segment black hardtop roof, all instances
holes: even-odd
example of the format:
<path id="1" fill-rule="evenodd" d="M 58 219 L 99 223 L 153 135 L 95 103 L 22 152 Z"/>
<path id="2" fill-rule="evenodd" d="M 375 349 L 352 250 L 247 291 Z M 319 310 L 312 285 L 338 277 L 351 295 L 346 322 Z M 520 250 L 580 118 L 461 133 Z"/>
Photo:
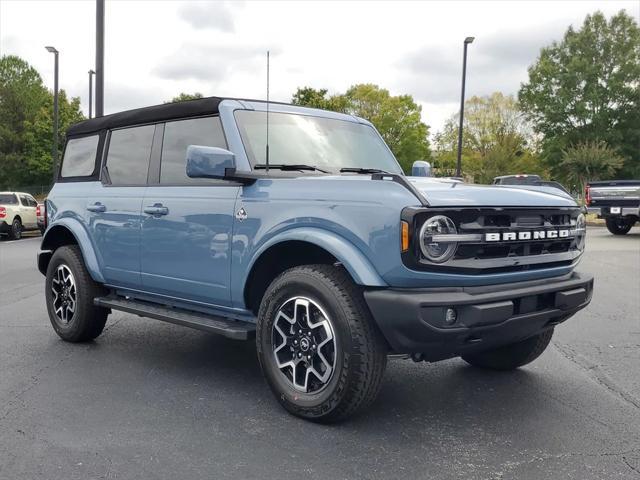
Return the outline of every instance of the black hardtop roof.
<path id="1" fill-rule="evenodd" d="M 67 131 L 67 137 L 84 135 L 104 130 L 140 124 L 150 123 L 174 119 L 207 115 L 217 114 L 219 105 L 224 98 L 214 97 L 209 97 L 198 99 L 164 104 L 130 110 L 116 113 L 83 121 L 73 125 Z"/>

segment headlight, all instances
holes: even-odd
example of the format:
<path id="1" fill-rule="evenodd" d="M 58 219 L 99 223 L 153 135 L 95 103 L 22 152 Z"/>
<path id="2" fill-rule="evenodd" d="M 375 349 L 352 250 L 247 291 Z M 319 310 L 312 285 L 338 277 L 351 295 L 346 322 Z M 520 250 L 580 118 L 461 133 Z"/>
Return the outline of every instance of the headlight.
<path id="1" fill-rule="evenodd" d="M 580 250 L 584 250 L 586 241 L 586 219 L 585 215 L 581 213 L 577 218 L 576 221 L 575 235 L 576 247 Z"/>
<path id="2" fill-rule="evenodd" d="M 441 215 L 437 215 L 426 220 L 420 231 L 420 247 L 423 254 L 428 260 L 434 263 L 442 263 L 448 261 L 454 254 L 458 243 L 450 240 L 442 236 L 457 234 L 457 230 L 453 221 L 448 217 Z"/>

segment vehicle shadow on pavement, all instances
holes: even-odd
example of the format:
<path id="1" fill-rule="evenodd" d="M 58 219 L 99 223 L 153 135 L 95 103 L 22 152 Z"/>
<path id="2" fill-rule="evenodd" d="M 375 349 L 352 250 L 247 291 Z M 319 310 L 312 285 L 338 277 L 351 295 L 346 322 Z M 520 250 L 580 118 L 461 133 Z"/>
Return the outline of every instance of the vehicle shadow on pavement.
<path id="1" fill-rule="evenodd" d="M 491 372 L 468 366 L 458 359 L 432 364 L 394 359 L 389 361 L 379 397 L 367 411 L 350 421 L 343 423 L 341 428 L 356 428 L 360 431 L 375 430 L 380 422 L 391 422 L 395 428 L 406 428 L 402 418 L 410 425 L 428 420 L 436 423 L 445 420 L 447 424 L 464 428 L 472 418 L 485 424 L 499 421 L 506 411 L 511 417 L 519 411 L 523 414 L 549 400 L 540 390 L 540 384 L 550 381 L 540 374 L 523 369 L 512 372 Z M 200 394 L 213 399 L 221 388 L 232 398 L 224 403 L 233 403 L 239 408 L 247 408 L 246 401 L 254 402 L 258 399 L 266 410 L 259 414 L 288 416 L 274 400 L 261 374 L 253 341 L 240 342 L 147 320 L 139 320 L 132 317 L 123 319 L 113 328 L 108 327 L 103 337 L 88 346 L 92 355 L 113 357 L 113 349 L 117 350 L 118 361 L 134 372 L 145 372 L 144 381 L 151 390 L 164 384 L 164 377 L 171 378 L 174 388 L 197 383 Z"/>

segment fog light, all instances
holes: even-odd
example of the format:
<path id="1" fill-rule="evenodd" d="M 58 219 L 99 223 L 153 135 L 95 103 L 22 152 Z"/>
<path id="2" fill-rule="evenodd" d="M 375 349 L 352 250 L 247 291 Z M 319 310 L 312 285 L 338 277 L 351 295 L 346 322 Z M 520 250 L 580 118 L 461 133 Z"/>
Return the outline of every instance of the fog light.
<path id="1" fill-rule="evenodd" d="M 453 308 L 448 308 L 446 309 L 445 318 L 445 323 L 448 325 L 453 325 L 457 320 L 457 313 L 455 309 Z"/>

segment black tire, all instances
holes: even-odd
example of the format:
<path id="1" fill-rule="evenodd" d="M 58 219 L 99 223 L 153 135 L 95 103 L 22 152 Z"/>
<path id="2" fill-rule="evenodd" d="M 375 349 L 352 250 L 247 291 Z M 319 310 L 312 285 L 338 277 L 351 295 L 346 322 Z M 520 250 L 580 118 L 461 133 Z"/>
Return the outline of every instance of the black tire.
<path id="1" fill-rule="evenodd" d="M 94 298 L 105 294 L 105 289 L 99 284 L 93 281 L 87 270 L 79 247 L 75 245 L 59 247 L 54 253 L 47 268 L 45 287 L 45 294 L 49 318 L 56 333 L 64 340 L 70 342 L 83 342 L 93 340 L 101 334 L 105 325 L 110 310 L 94 306 L 93 302 Z M 61 294 L 54 294 L 54 283 L 57 290 L 60 283 L 57 276 L 59 271 L 66 272 L 65 268 L 71 272 L 71 279 L 75 287 L 75 307 L 73 313 L 65 315 L 65 319 L 61 318 L 61 314 L 55 312 L 60 303 Z M 72 290 L 67 287 L 67 293 Z M 72 295 L 68 293 L 67 299 Z"/>
<path id="2" fill-rule="evenodd" d="M 624 235 L 628 233 L 631 229 L 634 222 L 631 222 L 621 217 L 610 217 L 606 219 L 606 226 L 610 233 L 617 235 Z"/>
<path id="3" fill-rule="evenodd" d="M 263 297 L 258 317 L 257 332 L 257 354 L 263 373 L 271 389 L 282 406 L 289 412 L 299 417 L 317 422 L 328 423 L 340 421 L 357 413 L 373 402 L 378 393 L 386 365 L 387 345 L 377 328 L 365 303 L 361 291 L 342 268 L 330 265 L 308 265 L 287 270 L 273 281 Z M 273 346 L 275 342 L 273 327 L 279 310 L 294 298 L 308 299 L 321 308 L 335 334 L 333 347 L 334 355 L 332 374 L 318 391 L 297 391 L 292 382 L 278 367 Z"/>
<path id="4" fill-rule="evenodd" d="M 476 354 L 462 356 L 463 360 L 476 367 L 496 370 L 512 370 L 530 363 L 536 359 L 545 351 L 551 340 L 554 330 L 550 329 L 537 335 L 519 342 Z"/>
<path id="5" fill-rule="evenodd" d="M 44 236 L 44 234 L 46 230 L 44 227 L 39 227 L 39 229 L 41 236 Z"/>
<path id="6" fill-rule="evenodd" d="M 21 239 L 22 235 L 22 231 L 23 227 L 20 219 L 15 217 L 9 232 L 9 238 L 13 240 L 16 240 Z"/>

